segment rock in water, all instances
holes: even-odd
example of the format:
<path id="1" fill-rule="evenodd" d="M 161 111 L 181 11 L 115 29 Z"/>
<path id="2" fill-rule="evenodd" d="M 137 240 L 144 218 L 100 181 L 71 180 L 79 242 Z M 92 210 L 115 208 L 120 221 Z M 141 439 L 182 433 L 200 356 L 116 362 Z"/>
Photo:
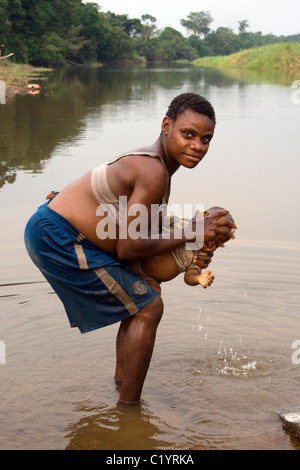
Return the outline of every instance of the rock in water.
<path id="1" fill-rule="evenodd" d="M 293 434 L 299 439 L 300 439 L 300 406 L 296 406 L 298 407 L 291 407 L 283 409 L 277 411 L 277 413 L 281 420 L 284 428 Z"/>

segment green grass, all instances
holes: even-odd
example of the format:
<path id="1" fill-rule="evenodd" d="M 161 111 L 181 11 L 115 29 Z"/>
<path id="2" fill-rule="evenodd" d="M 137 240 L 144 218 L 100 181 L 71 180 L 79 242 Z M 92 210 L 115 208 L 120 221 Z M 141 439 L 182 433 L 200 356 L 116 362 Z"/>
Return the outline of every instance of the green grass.
<path id="1" fill-rule="evenodd" d="M 291 70 L 300 68 L 300 43 L 281 43 L 244 50 L 228 56 L 222 56 L 206 57 L 197 59 L 192 62 L 194 66 L 201 66 L 221 68 L 234 68 L 232 67 L 248 69 L 266 69 Z"/>

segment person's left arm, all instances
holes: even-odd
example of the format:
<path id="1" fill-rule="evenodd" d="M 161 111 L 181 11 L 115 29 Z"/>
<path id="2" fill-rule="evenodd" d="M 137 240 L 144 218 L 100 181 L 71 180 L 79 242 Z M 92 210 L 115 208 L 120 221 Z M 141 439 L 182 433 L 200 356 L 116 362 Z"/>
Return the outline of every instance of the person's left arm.
<path id="1" fill-rule="evenodd" d="M 207 268 L 210 263 L 213 256 L 213 252 L 206 252 L 201 250 L 197 250 L 199 251 L 195 252 L 194 256 L 192 260 L 192 263 L 195 264 L 195 268 L 197 266 L 198 268 L 203 269 Z"/>

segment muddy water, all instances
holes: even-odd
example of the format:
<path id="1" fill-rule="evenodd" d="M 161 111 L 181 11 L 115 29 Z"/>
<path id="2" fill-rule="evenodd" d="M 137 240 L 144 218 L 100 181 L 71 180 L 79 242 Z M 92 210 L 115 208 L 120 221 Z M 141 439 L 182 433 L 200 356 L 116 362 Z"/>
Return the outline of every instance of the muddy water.
<path id="1" fill-rule="evenodd" d="M 1 134 L 0 247 L 0 363 L 0 385 L 1 449 L 300 449 L 299 441 L 283 429 L 275 410 L 288 406 L 299 405 L 300 367 L 299 289 L 300 285 L 299 160 L 300 143 L 299 132 L 300 105 L 293 101 L 291 84 L 296 77 L 266 76 L 240 76 L 202 69 L 154 69 L 78 70 L 67 73 L 57 72 L 47 81 L 41 81 L 40 95 L 19 96 L 0 107 Z M 217 128 L 209 153 L 194 172 L 182 169 L 174 176 L 171 205 L 204 203 L 206 207 L 216 204 L 230 208 L 239 226 L 236 239 L 215 254 L 211 267 L 215 275 L 215 283 L 208 289 L 187 287 L 180 276 L 163 287 L 165 313 L 159 329 L 153 358 L 144 389 L 141 405 L 129 410 L 116 406 L 118 392 L 113 383 L 116 325 L 84 335 L 70 328 L 59 300 L 28 258 L 23 245 L 23 230 L 27 220 L 38 205 L 42 204 L 49 190 L 59 189 L 94 166 L 128 149 L 153 142 L 158 135 L 161 119 L 172 97 L 184 91 L 197 91 L 211 100 L 217 112 Z"/>

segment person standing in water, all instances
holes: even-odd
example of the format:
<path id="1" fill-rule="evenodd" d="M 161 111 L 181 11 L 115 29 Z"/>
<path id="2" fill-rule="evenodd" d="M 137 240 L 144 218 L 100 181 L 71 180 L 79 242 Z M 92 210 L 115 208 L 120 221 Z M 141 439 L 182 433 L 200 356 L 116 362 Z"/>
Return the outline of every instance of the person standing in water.
<path id="1" fill-rule="evenodd" d="M 151 207 L 168 203 L 171 177 L 181 166 L 194 170 L 207 153 L 215 128 L 215 115 L 213 107 L 205 98 L 193 93 L 184 93 L 173 99 L 162 122 L 160 136 L 153 145 L 128 152 L 95 168 L 67 186 L 48 202 L 42 205 L 27 223 L 25 231 L 25 244 L 30 257 L 48 281 L 63 303 L 71 326 L 76 327 L 83 333 L 104 327 L 113 323 L 120 322 L 116 343 L 116 359 L 115 380 L 120 386 L 119 402 L 131 404 L 139 402 L 152 355 L 157 329 L 163 313 L 163 305 L 159 283 L 149 277 L 145 278 L 135 273 L 129 266 L 133 261 L 175 250 L 178 246 L 196 239 L 196 230 L 202 230 L 205 241 L 221 236 L 232 237 L 231 229 L 236 226 L 225 217 L 228 211 L 220 211 L 217 218 L 209 216 L 201 220 L 200 228 L 195 216 L 190 227 L 173 231 L 169 238 L 144 236 L 131 236 L 131 229 L 135 222 L 137 205 L 144 208 L 149 226 L 151 226 Z M 114 230 L 98 230 L 108 213 L 102 208 L 114 209 Z M 211 255 L 203 253 L 195 261 L 201 269 L 209 264 Z M 120 202 L 126 200 L 125 207 Z"/>

